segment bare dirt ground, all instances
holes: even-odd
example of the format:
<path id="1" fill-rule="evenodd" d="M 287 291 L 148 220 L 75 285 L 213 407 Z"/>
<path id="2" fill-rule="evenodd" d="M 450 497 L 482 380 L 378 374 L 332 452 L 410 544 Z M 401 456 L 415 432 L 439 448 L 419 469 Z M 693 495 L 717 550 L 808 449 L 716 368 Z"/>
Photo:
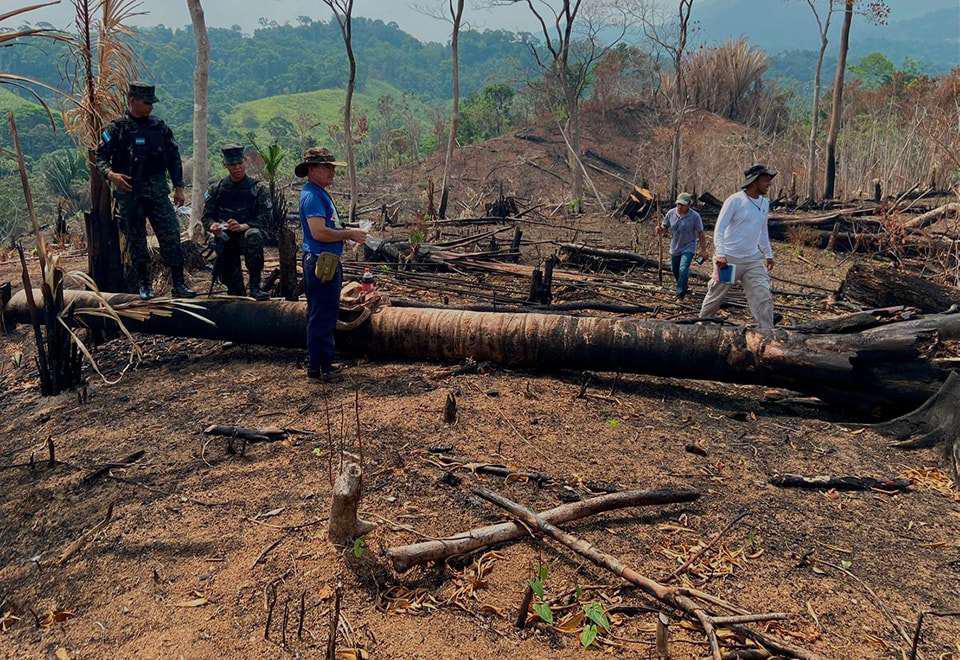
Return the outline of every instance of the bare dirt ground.
<path id="1" fill-rule="evenodd" d="M 341 658 L 575 658 L 602 652 L 619 657 L 656 657 L 650 600 L 553 542 L 517 542 L 460 563 L 393 574 L 382 554 L 384 547 L 452 534 L 504 517 L 469 491 L 480 484 L 537 509 L 551 508 L 572 491 L 584 497 L 604 488 L 692 488 L 704 495 L 694 504 L 615 512 L 569 526 L 570 530 L 653 578 L 663 578 L 741 513 L 748 514 L 682 578 L 753 611 L 787 611 L 791 620 L 764 626 L 829 658 L 902 658 L 919 611 L 960 609 L 960 502 L 933 452 L 903 453 L 876 434 L 845 426 L 846 411 L 784 400 L 789 394 L 759 388 L 616 374 L 597 374 L 579 399 L 583 373 L 529 373 L 497 368 L 459 375 L 445 365 L 348 361 L 347 380 L 327 390 L 305 381 L 302 352 L 143 336 L 144 360 L 114 386 L 91 379 L 85 404 L 73 394 L 43 400 L 38 394 L 32 340 L 23 326 L 0 340 L 0 491 L 0 654 L 11 657 L 260 657 L 322 655 L 335 586 L 343 584 Z M 379 524 L 362 546 L 337 553 L 326 541 L 331 461 L 339 446 L 355 451 L 360 437 L 365 461 L 364 516 Z M 912 477 L 915 487 L 906 494 L 814 492 L 773 488 L 766 481 L 775 472 Z M 852 261 L 831 253 L 778 244 L 778 277 L 831 289 Z M 444 470 L 431 463 L 436 446 L 449 446 L 457 454 L 551 475 L 551 486 Z M 251 445 L 244 456 L 227 454 L 225 441 L 201 434 L 209 423 L 288 427 L 301 431 L 280 443 Z M 519 633 L 513 625 L 526 584 L 541 564 L 549 567 L 545 597 L 553 599 L 556 627 L 538 623 Z M 927 658 L 960 658 L 960 619 L 927 618 L 920 652 Z M 593 217 L 583 222 L 610 246 L 652 248 L 649 228 Z M 579 586 L 581 603 L 600 602 L 611 614 L 612 626 L 589 651 L 580 647 L 581 609 L 569 596 Z M 780 281 L 777 286 L 803 294 L 776 297 L 787 318 L 829 313 L 829 306 L 810 291 Z M 672 658 L 700 658 L 708 652 L 700 632 L 676 620 L 670 628 Z M 641 299 L 662 301 L 664 317 L 694 311 L 704 287 L 686 307 L 670 303 L 670 273 L 663 291 L 650 271 L 634 276 L 650 285 Z M 96 352 L 106 373 L 116 375 L 126 362 L 125 343 L 115 339 Z M 132 466 L 84 481 L 98 467 L 140 451 L 145 455 Z M 440 419 L 447 391 L 457 394 L 460 418 L 452 427 Z M 45 466 L 48 437 L 55 442 L 57 458 L 72 465 Z M 20 279 L 15 263 L 0 263 L 0 281 Z M 36 467 L 6 468 L 34 457 Z M 733 321 L 747 322 L 745 310 L 733 310 Z M 382 289 L 410 295 L 384 279 Z M 700 445 L 707 456 L 689 453 L 687 445 Z M 110 521 L 94 530 L 112 504 Z M 306 603 L 300 635 L 300 596 Z"/>

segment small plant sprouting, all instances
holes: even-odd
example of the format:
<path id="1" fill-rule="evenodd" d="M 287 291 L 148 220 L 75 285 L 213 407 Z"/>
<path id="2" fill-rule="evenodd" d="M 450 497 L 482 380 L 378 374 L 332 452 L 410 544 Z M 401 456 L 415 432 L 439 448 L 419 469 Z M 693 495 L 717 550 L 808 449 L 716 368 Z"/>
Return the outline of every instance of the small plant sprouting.
<path id="1" fill-rule="evenodd" d="M 607 423 L 611 430 L 616 430 L 621 423 L 622 422 L 618 419 L 612 418 L 607 420 Z"/>
<path id="2" fill-rule="evenodd" d="M 601 629 L 604 631 L 610 630 L 610 622 L 605 613 L 602 605 L 595 601 L 582 605 L 585 617 L 587 622 L 581 632 L 580 639 L 581 643 L 584 648 L 589 648 L 596 639 Z"/>
<path id="3" fill-rule="evenodd" d="M 365 549 L 365 544 L 364 540 L 362 537 L 355 539 L 352 550 L 353 554 L 356 559 L 360 559 L 362 556 Z"/>
<path id="4" fill-rule="evenodd" d="M 549 625 L 554 625 L 554 619 L 553 613 L 545 597 L 545 583 L 549 573 L 548 565 L 540 564 L 538 569 L 536 578 L 529 581 L 529 585 L 533 593 L 537 597 L 537 601 L 532 606 L 532 608 L 539 618 Z"/>

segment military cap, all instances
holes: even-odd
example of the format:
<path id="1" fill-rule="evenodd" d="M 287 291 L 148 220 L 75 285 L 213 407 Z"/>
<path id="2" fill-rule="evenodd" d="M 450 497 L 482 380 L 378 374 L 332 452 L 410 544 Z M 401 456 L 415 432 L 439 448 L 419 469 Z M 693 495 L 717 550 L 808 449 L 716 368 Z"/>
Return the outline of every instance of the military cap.
<path id="1" fill-rule="evenodd" d="M 155 86 L 151 84 L 141 81 L 130 81 L 128 95 L 132 98 L 136 98 L 152 105 L 158 101 L 155 93 Z"/>
<path id="2" fill-rule="evenodd" d="M 243 146 L 236 144 L 226 144 L 221 149 L 224 165 L 230 165 L 242 163 L 244 160 L 244 153 L 245 149 Z"/>
<path id="3" fill-rule="evenodd" d="M 310 164 L 325 164 L 335 166 L 347 166 L 346 162 L 336 160 L 333 154 L 326 148 L 313 147 L 306 150 L 303 155 L 302 161 L 296 166 L 295 171 L 296 176 L 301 177 L 306 177 Z"/>

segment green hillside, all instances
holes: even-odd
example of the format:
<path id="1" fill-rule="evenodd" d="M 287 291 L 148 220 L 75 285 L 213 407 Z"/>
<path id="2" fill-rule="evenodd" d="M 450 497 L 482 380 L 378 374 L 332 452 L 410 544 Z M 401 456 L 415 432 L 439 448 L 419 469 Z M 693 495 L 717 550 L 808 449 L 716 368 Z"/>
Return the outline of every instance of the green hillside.
<path id="1" fill-rule="evenodd" d="M 239 104 L 225 118 L 224 127 L 229 131 L 244 134 L 254 131 L 259 140 L 268 141 L 272 137 L 269 128 L 270 122 L 279 119 L 296 125 L 303 116 L 315 127 L 311 132 L 320 137 L 325 136 L 329 126 L 342 124 L 342 115 L 345 98 L 345 89 L 322 89 L 309 92 L 273 96 Z M 354 95 L 354 113 L 356 117 L 366 115 L 371 126 L 377 126 L 381 120 L 378 104 L 382 97 L 392 97 L 394 108 L 398 111 L 404 102 L 425 126 L 428 115 L 428 108 L 423 102 L 386 83 L 379 81 L 371 81 Z"/>
<path id="2" fill-rule="evenodd" d="M 41 106 L 22 97 L 13 92 L 8 85 L 0 85 L 0 110 L 4 115 L 9 111 L 14 111 L 15 116 L 22 112 L 28 112 L 32 114 L 32 111 L 42 111 Z"/>

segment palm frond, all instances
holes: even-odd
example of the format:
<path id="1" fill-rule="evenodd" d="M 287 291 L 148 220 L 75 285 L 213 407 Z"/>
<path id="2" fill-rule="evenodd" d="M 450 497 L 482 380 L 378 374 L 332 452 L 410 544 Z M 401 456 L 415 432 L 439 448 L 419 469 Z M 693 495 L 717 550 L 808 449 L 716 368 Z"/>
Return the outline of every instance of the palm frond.
<path id="1" fill-rule="evenodd" d="M 71 135 L 86 148 L 94 148 L 99 141 L 101 129 L 104 123 L 123 114 L 126 108 L 126 99 L 129 81 L 137 75 L 137 61 L 131 42 L 135 36 L 128 23 L 131 19 L 144 13 L 139 10 L 142 3 L 138 0 L 74 0 L 76 34 L 71 41 L 71 50 L 81 69 L 81 78 L 73 84 L 84 100 L 83 106 L 64 113 L 64 123 Z"/>
<path id="2" fill-rule="evenodd" d="M 7 20 L 9 18 L 41 8 L 59 4 L 61 0 L 50 0 L 52 1 L 27 6 L 12 10 L 6 13 L 0 14 L 0 22 Z"/>

